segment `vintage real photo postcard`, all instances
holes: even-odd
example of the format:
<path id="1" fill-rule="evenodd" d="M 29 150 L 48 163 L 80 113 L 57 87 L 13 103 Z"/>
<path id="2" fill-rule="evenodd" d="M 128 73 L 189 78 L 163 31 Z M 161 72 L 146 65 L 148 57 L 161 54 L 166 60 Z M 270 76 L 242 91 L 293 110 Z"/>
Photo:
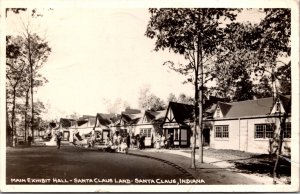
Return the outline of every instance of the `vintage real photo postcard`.
<path id="1" fill-rule="evenodd" d="M 11 1 L 1 0 L 1 83 L 1 192 L 53 192 L 57 191 L 74 192 L 115 192 L 139 192 L 252 191 L 268 192 L 277 191 L 299 191 L 299 2 L 291 0 L 247 1 L 132 1 Z"/>

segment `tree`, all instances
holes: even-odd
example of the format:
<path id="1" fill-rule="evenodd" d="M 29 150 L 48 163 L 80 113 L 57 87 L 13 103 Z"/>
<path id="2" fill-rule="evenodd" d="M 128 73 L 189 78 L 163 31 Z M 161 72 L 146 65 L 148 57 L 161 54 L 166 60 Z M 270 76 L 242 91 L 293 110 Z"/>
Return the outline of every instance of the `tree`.
<path id="1" fill-rule="evenodd" d="M 178 98 L 177 102 L 187 104 L 193 105 L 194 103 L 194 99 L 192 97 L 188 96 L 184 95 L 186 94 L 181 93 L 178 97 Z"/>
<path id="2" fill-rule="evenodd" d="M 199 120 L 199 139 L 200 143 L 199 150 L 199 161 L 203 163 L 202 130 L 203 98 L 204 84 L 207 78 L 204 77 L 203 66 L 208 65 L 218 53 L 218 47 L 223 41 L 224 35 L 223 28 L 220 24 L 228 19 L 232 21 L 234 20 L 236 16 L 231 9 L 198 9 L 148 9 L 151 15 L 149 23 L 148 23 L 145 35 L 152 39 L 156 39 L 155 46 L 155 51 L 167 49 L 177 54 L 183 55 L 188 62 L 185 64 L 176 64 L 171 61 L 166 62 L 171 69 L 187 76 L 187 81 L 194 84 L 195 92 L 195 120 L 194 135 L 192 147 L 192 168 L 195 168 L 195 154 L 196 134 L 198 122 Z"/>
<path id="3" fill-rule="evenodd" d="M 262 73 L 267 73 L 270 75 L 273 88 L 273 92 L 274 98 L 273 104 L 275 104 L 277 99 L 279 96 L 279 91 L 276 84 L 276 80 L 281 82 L 281 88 L 286 83 L 290 87 L 290 70 L 291 62 L 290 58 L 291 50 L 291 9 L 280 9 L 264 9 L 266 16 L 260 23 L 257 27 L 253 33 L 257 39 L 256 44 L 259 48 L 257 57 L 259 60 L 255 67 L 255 71 L 259 71 Z M 279 137 L 278 136 L 279 143 L 276 160 L 273 171 L 273 181 L 275 185 L 276 183 L 278 162 L 281 155 L 282 144 L 283 138 L 283 132 L 285 128 L 285 124 L 287 115 L 283 113 L 279 113 L 278 118 L 280 121 L 280 125 L 278 133 Z M 283 93 L 290 93 L 290 91 L 284 91 L 283 89 Z M 291 90 L 288 86 L 286 90 Z"/>
<path id="4" fill-rule="evenodd" d="M 278 73 L 277 71 L 276 76 L 279 80 L 280 87 L 279 88 L 279 92 L 284 95 L 291 95 L 291 62 L 290 62 L 278 68 Z"/>
<path id="5" fill-rule="evenodd" d="M 29 103 L 28 104 L 29 97 L 28 92 L 30 89 L 31 105 L 31 129 L 33 135 L 34 125 L 34 99 L 33 97 L 34 89 L 42 84 L 41 83 L 46 80 L 37 72 L 41 68 L 48 58 L 49 54 L 51 53 L 51 49 L 48 45 L 48 42 L 32 31 L 29 21 L 26 25 L 22 23 L 24 28 L 23 29 L 20 36 L 18 36 L 22 38 L 21 44 L 20 42 L 19 52 L 22 53 L 23 60 L 26 65 L 25 71 L 26 71 L 23 81 L 22 87 L 19 89 L 22 94 L 21 90 L 26 91 L 26 101 L 25 106 L 28 107 Z M 27 12 L 27 8 L 6 8 L 6 18 L 10 11 L 15 14 L 19 14 L 21 10 Z M 31 17 L 33 18 L 42 16 L 43 15 L 36 10 L 38 9 L 33 9 L 27 13 L 31 13 Z M 29 83 L 29 87 L 25 85 Z M 25 124 L 27 121 L 25 118 Z M 27 124 L 24 125 L 27 126 Z"/>
<path id="6" fill-rule="evenodd" d="M 272 88 L 270 83 L 270 81 L 271 83 L 270 78 L 265 75 L 263 75 L 259 80 L 258 84 L 255 84 L 254 87 L 254 93 L 257 98 L 261 98 L 272 97 L 273 93 L 272 95 Z"/>
<path id="7" fill-rule="evenodd" d="M 31 119 L 31 123 L 32 139 L 34 139 L 33 133 L 34 129 L 34 94 L 33 96 L 34 90 L 34 78 L 38 71 L 43 65 L 47 60 L 51 52 L 51 48 L 48 46 L 48 42 L 41 38 L 35 33 L 31 32 L 30 27 L 27 25 L 23 34 L 23 36 L 25 40 L 25 50 L 27 57 L 27 61 L 29 65 L 30 69 L 30 84 L 31 104 L 32 104 L 31 109 L 31 115 L 32 115 Z"/>
<path id="8" fill-rule="evenodd" d="M 252 65 L 257 62 L 255 57 L 256 53 L 256 49 L 250 49 L 254 40 L 251 34 L 255 26 L 249 23 L 244 24 L 240 23 L 231 23 L 226 25 L 225 32 L 226 34 L 222 45 L 220 54 L 216 57 L 217 59 L 215 63 L 211 66 L 210 70 L 211 74 L 214 74 L 216 86 L 210 90 L 216 90 L 217 95 L 223 98 L 229 98 L 232 100 L 236 101 L 253 99 L 254 94 L 253 87 L 253 82 L 251 78 L 252 69 Z"/>
<path id="9" fill-rule="evenodd" d="M 16 123 L 15 118 L 16 120 L 15 112 L 16 104 L 16 100 L 18 93 L 18 88 L 22 82 L 23 81 L 24 81 L 26 65 L 22 51 L 22 44 L 23 40 L 20 36 L 15 38 L 10 36 L 9 36 L 5 38 L 7 42 L 6 47 L 7 52 L 6 55 L 6 77 L 8 81 L 7 93 L 12 99 L 11 123 L 12 133 L 13 136 L 16 135 Z M 6 99 L 6 110 L 8 113 L 8 103 Z M 15 145 L 15 141 L 11 141 L 13 142 L 13 148 Z"/>
<path id="10" fill-rule="evenodd" d="M 167 99 L 167 103 L 172 102 L 177 102 L 177 99 L 175 95 L 176 94 L 170 93 Z"/>
<path id="11" fill-rule="evenodd" d="M 165 109 L 165 103 L 158 97 L 154 94 L 150 92 L 150 88 L 147 86 L 145 87 L 140 89 L 140 93 L 138 101 L 139 108 L 141 109 L 148 110 L 157 111 Z"/>

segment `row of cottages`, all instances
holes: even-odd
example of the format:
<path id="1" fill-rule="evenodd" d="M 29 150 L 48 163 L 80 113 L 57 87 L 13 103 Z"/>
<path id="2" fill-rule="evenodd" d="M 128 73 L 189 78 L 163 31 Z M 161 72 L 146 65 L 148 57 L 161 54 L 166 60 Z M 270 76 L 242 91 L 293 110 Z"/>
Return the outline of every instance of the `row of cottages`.
<path id="1" fill-rule="evenodd" d="M 154 145 L 155 138 L 160 132 L 160 124 L 165 116 L 165 110 L 161 111 L 143 111 L 135 109 L 126 109 L 125 111 L 121 113 L 120 119 L 111 127 L 113 134 L 117 131 L 119 131 L 122 137 L 124 134 L 128 134 L 131 136 L 145 136 L 145 146 L 150 147 Z"/>
<path id="2" fill-rule="evenodd" d="M 286 114 L 287 117 L 283 134 L 284 139 L 282 151 L 286 154 L 290 154 L 291 122 L 291 96 L 280 96 L 274 105 L 273 97 L 267 98 L 234 102 L 223 102 L 215 98 L 206 100 L 204 107 L 203 130 L 203 144 L 212 148 L 219 149 L 230 149 L 258 153 L 269 153 L 277 149 L 277 145 L 273 138 L 277 135 L 280 127 L 280 115 Z M 194 106 L 180 103 L 170 102 L 164 119 L 162 123 L 162 129 L 165 136 L 168 137 L 171 133 L 174 137 L 174 145 L 180 147 L 190 146 L 192 141 L 192 129 L 194 126 Z M 200 145 L 197 137 L 196 147 Z"/>
<path id="3" fill-rule="evenodd" d="M 241 101 L 228 103 L 218 102 L 213 112 L 212 116 L 208 116 L 204 121 L 204 131 L 210 132 L 210 141 L 209 146 L 218 149 L 229 149 L 259 153 L 269 153 L 275 150 L 277 146 L 276 142 L 273 141 L 273 137 L 278 137 L 278 133 L 280 128 L 280 120 L 285 113 L 287 116 L 283 133 L 284 140 L 283 145 L 283 151 L 286 155 L 290 153 L 291 125 L 291 96 L 279 96 L 274 104 L 273 97 L 253 100 Z"/>

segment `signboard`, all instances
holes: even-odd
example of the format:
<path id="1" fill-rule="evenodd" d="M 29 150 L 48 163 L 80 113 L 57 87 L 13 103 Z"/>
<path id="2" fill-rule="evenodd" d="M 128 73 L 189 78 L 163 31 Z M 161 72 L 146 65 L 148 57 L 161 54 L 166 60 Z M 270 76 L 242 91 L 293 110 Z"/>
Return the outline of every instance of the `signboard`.
<path id="1" fill-rule="evenodd" d="M 176 123 L 164 123 L 163 126 L 163 128 L 179 128 L 179 125 Z"/>

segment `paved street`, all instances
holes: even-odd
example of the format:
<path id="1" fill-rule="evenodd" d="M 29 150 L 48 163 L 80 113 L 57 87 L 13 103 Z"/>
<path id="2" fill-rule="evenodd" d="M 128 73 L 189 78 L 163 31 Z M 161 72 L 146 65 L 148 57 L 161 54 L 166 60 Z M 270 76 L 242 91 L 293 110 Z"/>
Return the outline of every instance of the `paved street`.
<path id="1" fill-rule="evenodd" d="M 179 152 L 175 150 L 171 151 L 166 150 L 162 152 L 157 152 L 152 149 L 146 149 L 145 151 L 135 150 L 130 150 L 128 155 L 125 154 L 101 152 L 96 149 L 89 149 L 70 146 L 64 146 L 59 150 L 54 147 L 9 148 L 7 150 L 7 184 L 14 183 L 28 183 L 27 180 L 23 182 L 21 181 L 28 178 L 35 179 L 50 179 L 48 183 L 73 184 L 125 184 L 149 184 L 148 180 L 152 180 L 161 179 L 160 184 L 174 184 L 179 183 L 179 179 L 189 180 L 193 179 L 205 184 L 268 184 L 269 181 L 262 177 L 259 179 L 235 172 L 229 167 L 222 167 L 207 163 L 197 164 L 197 169 L 190 169 L 190 159 Z M 92 182 L 86 179 L 93 179 Z M 177 182 L 172 182 L 175 178 Z M 98 179 L 95 183 L 94 179 Z"/>
<path id="2" fill-rule="evenodd" d="M 137 156 L 115 153 L 108 153 L 70 146 L 64 146 L 59 150 L 54 147 L 42 147 L 20 148 L 8 148 L 7 153 L 7 184 L 11 183 L 12 179 L 15 181 L 29 178 L 34 179 L 50 179 L 54 178 L 63 180 L 60 183 L 74 183 L 74 178 L 83 179 L 91 179 L 98 178 L 99 180 L 106 179 L 129 179 L 133 180 L 138 179 L 155 179 L 159 178 L 165 180 L 171 180 L 181 178 L 185 179 L 192 177 L 173 166 L 164 162 L 158 160 Z M 86 184 L 91 182 L 82 182 Z M 65 179 L 68 182 L 64 182 Z"/>

